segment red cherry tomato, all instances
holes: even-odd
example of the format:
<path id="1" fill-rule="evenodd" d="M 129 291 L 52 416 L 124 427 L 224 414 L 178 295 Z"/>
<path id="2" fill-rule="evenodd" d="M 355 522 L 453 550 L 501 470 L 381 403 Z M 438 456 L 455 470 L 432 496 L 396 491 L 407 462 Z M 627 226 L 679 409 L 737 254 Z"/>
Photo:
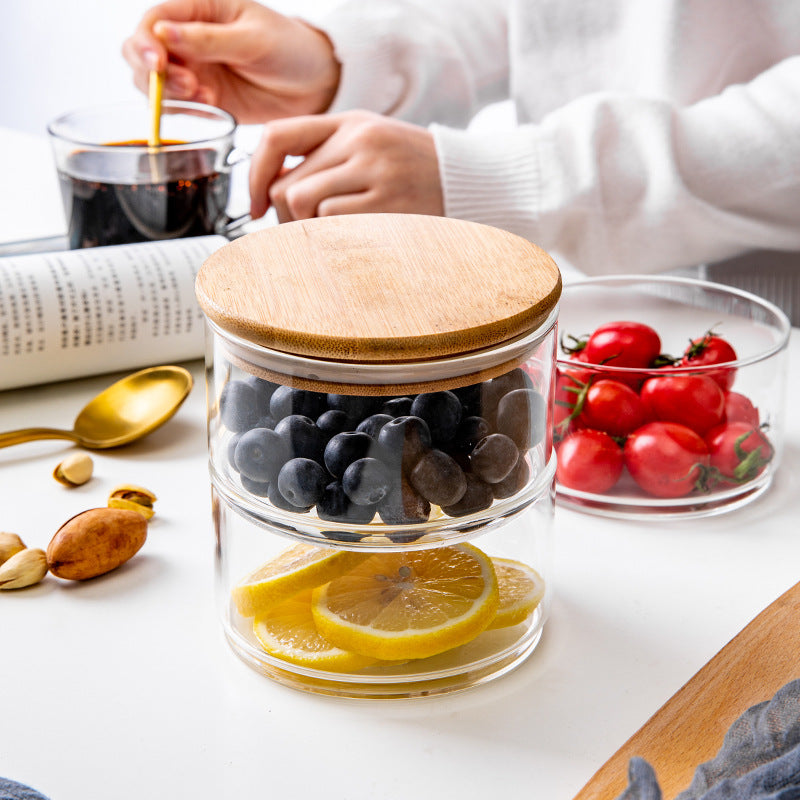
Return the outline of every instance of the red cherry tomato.
<path id="1" fill-rule="evenodd" d="M 703 375 L 683 375 L 670 374 L 651 378 L 644 383 L 641 390 L 641 398 L 645 409 L 651 419 L 674 422 L 684 425 L 702 436 L 711 428 L 723 421 L 725 410 L 725 397 L 717 382 L 710 377 Z"/>
<path id="2" fill-rule="evenodd" d="M 652 328 L 641 323 L 628 321 L 616 321 L 599 326 L 590 336 L 583 351 L 585 358 L 591 363 L 616 367 L 645 368 L 649 367 L 661 352 L 661 341 L 657 332 Z"/>
<path id="3" fill-rule="evenodd" d="M 733 422 L 719 425 L 707 433 L 705 440 L 709 450 L 711 467 L 716 469 L 728 482 L 737 484 L 748 482 L 762 473 L 774 454 L 773 448 L 763 431 L 744 422 Z"/>
<path id="4" fill-rule="evenodd" d="M 627 385 L 614 380 L 604 379 L 591 383 L 586 393 L 581 411 L 576 420 L 585 427 L 602 431 L 614 437 L 624 437 L 643 425 L 648 420 L 643 403 L 639 395 Z"/>
<path id="5" fill-rule="evenodd" d="M 725 396 L 725 420 L 728 422 L 744 422 L 749 424 L 753 428 L 758 427 L 760 420 L 758 411 L 750 399 L 741 393 L 733 392 L 727 392 Z"/>
<path id="6" fill-rule="evenodd" d="M 705 368 L 711 365 L 729 363 L 737 360 L 737 355 L 733 347 L 724 339 L 708 331 L 703 337 L 693 340 L 685 352 L 679 364 L 682 367 L 701 367 Z M 729 391 L 734 382 L 736 374 L 736 367 L 728 367 L 715 370 L 710 370 L 705 373 L 712 377 L 724 391 Z"/>
<path id="7" fill-rule="evenodd" d="M 628 437 L 624 447 L 624 459 L 626 467 L 637 484 L 647 493 L 662 498 L 677 498 L 689 494 L 702 478 L 710 460 L 707 446 L 701 437 L 691 429 L 677 423 L 656 421 L 646 424 Z"/>
<path id="8" fill-rule="evenodd" d="M 558 452 L 556 478 L 563 486 L 577 490 L 597 494 L 606 492 L 616 484 L 623 470 L 623 456 L 622 449 L 609 435 L 599 431 L 588 429 L 582 429 L 569 434 L 559 445 Z"/>

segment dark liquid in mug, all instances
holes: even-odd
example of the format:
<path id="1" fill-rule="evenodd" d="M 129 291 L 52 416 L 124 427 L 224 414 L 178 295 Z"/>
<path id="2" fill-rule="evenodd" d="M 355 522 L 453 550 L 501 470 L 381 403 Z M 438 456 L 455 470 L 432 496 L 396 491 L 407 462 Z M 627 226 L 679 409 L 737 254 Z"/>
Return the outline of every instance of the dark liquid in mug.
<path id="1" fill-rule="evenodd" d="M 130 161 L 119 163 L 121 154 L 87 151 L 77 151 L 71 155 L 67 171 L 58 173 L 66 214 L 71 249 L 179 238 L 213 234 L 225 216 L 229 191 L 229 176 L 214 169 L 216 154 L 211 148 L 187 151 L 156 151 L 152 153 L 130 152 Z M 119 148 L 148 146 L 146 140 L 110 143 Z M 150 176 L 146 181 L 134 183 L 125 177 L 138 174 Z M 100 180 L 92 176 L 116 174 L 120 177 Z M 181 143 L 164 141 L 164 145 Z"/>

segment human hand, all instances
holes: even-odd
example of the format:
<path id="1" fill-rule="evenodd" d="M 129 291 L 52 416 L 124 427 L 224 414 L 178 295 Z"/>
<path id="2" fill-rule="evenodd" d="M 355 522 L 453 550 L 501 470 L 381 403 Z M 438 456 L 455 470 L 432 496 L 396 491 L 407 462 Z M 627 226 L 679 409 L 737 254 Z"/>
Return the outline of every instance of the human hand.
<path id="1" fill-rule="evenodd" d="M 133 70 L 135 85 L 146 94 L 150 70 L 165 71 L 165 97 L 206 103 L 224 108 L 241 123 L 258 123 L 281 117 L 322 112 L 330 105 L 338 86 L 340 66 L 335 58 L 332 45 L 324 34 L 301 20 L 287 17 L 251 0 L 167 0 L 147 11 L 134 32 L 123 44 L 122 54 Z"/>
<path id="2" fill-rule="evenodd" d="M 261 140 L 252 159 L 250 171 L 251 216 L 260 218 L 272 204 L 280 222 L 341 214 L 387 212 L 444 215 L 444 205 L 437 158 L 433 136 L 427 129 L 366 111 L 350 111 L 337 114 L 299 117 L 271 122 L 265 125 Z M 297 166 L 287 171 L 283 167 L 286 156 L 305 156 L 304 160 Z"/>

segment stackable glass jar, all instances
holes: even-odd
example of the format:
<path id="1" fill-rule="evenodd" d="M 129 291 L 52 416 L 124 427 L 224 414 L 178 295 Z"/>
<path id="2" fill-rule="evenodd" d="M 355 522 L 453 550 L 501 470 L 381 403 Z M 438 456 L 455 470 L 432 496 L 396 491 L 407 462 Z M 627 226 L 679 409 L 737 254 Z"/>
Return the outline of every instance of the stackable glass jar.
<path id="1" fill-rule="evenodd" d="M 208 428 L 213 512 L 217 538 L 217 582 L 220 617 L 229 643 L 246 663 L 283 684 L 315 692 L 354 697 L 413 697 L 463 689 L 499 676 L 523 662 L 540 640 L 551 599 L 551 546 L 555 466 L 552 425 L 559 270 L 547 254 L 526 240 L 487 226 L 435 217 L 382 214 L 324 218 L 285 224 L 245 236 L 211 255 L 197 277 L 197 296 L 208 322 L 207 374 Z"/>

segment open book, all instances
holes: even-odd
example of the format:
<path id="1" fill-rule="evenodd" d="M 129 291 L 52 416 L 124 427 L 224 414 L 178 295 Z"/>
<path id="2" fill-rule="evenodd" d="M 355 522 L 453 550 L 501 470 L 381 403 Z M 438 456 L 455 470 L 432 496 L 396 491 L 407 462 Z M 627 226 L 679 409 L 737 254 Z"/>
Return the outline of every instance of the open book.
<path id="1" fill-rule="evenodd" d="M 206 257 L 229 241 L 221 236 L 206 236 L 169 241 L 0 257 L 0 391 L 85 376 L 200 358 L 204 355 L 204 318 L 195 299 L 194 280 Z"/>

